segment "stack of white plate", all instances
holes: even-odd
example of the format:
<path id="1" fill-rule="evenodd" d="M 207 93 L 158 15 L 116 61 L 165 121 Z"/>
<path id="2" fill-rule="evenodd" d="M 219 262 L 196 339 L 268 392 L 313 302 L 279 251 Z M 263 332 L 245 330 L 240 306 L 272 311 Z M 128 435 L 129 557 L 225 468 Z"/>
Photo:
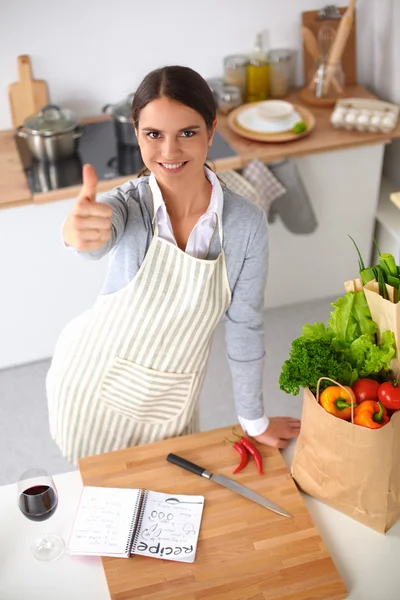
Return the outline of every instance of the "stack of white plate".
<path id="1" fill-rule="evenodd" d="M 242 110 L 237 116 L 236 121 L 242 127 L 250 131 L 262 133 L 281 133 L 291 131 L 296 124 L 302 120 L 301 115 L 296 111 L 291 103 L 284 101 L 272 100 L 261 102 Z"/>

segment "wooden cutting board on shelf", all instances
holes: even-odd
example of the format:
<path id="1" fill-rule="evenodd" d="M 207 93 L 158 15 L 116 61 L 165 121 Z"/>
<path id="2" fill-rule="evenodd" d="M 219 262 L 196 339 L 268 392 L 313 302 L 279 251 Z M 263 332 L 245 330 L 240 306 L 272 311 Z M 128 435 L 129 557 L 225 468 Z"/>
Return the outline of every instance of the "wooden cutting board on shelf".
<path id="1" fill-rule="evenodd" d="M 253 461 L 239 474 L 231 475 L 238 461 L 237 453 L 223 438 L 232 437 L 232 428 L 228 427 L 82 459 L 78 463 L 84 485 L 143 488 L 169 493 L 205 495 L 205 502 L 195 562 L 189 564 L 138 556 L 129 559 L 117 558 L 102 558 L 111 600 L 145 599 L 150 600 L 303 600 L 339 600 L 347 597 L 346 589 L 278 450 L 258 445 L 264 459 L 264 476 L 260 476 Z M 268 498 L 295 516 L 291 519 L 276 514 L 206 479 L 190 473 L 166 461 L 166 457 L 171 451 L 209 470 L 231 477 Z"/>
<path id="2" fill-rule="evenodd" d="M 356 57 L 356 11 L 355 11 L 353 24 L 342 58 L 342 67 L 345 74 L 345 86 L 357 84 Z M 314 34 L 316 39 L 318 39 L 318 31 L 323 24 L 327 23 L 336 31 L 340 23 L 340 19 L 327 19 L 321 20 L 317 19 L 319 11 L 306 11 L 302 13 L 302 26 L 309 28 Z M 305 48 L 303 42 L 303 81 L 307 83 L 310 77 L 310 73 L 314 65 L 313 59 Z M 345 13 L 348 7 L 338 7 L 338 12 L 342 15 Z"/>
<path id="3" fill-rule="evenodd" d="M 19 80 L 8 87 L 9 99 L 13 127 L 17 127 L 23 124 L 24 120 L 35 113 L 39 112 L 41 108 L 49 103 L 47 84 L 44 80 L 36 80 L 32 78 L 32 72 L 30 58 L 28 55 L 19 55 L 17 59 L 18 72 Z"/>

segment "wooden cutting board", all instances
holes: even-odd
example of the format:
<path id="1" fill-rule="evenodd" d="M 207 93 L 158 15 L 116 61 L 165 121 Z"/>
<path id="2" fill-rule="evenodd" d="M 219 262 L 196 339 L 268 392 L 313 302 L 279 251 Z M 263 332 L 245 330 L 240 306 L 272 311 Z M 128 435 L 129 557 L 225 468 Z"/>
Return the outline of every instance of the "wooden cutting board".
<path id="1" fill-rule="evenodd" d="M 49 103 L 47 84 L 42 80 L 36 80 L 32 78 L 32 71 L 29 55 L 22 55 L 17 57 L 18 72 L 19 80 L 8 87 L 12 123 L 15 128 L 23 124 L 24 120 L 30 116 L 40 111 L 40 109 Z"/>
<path id="2" fill-rule="evenodd" d="M 233 438 L 231 426 L 83 459 L 78 462 L 83 483 L 87 485 L 143 488 L 170 493 L 197 494 L 206 496 L 195 562 L 188 564 L 137 556 L 133 558 L 102 558 L 103 566 L 112 600 L 302 600 L 339 600 L 347 597 L 346 589 L 333 563 L 278 450 L 258 445 L 264 459 L 264 477 L 258 474 L 253 460 L 240 474 L 231 475 L 238 462 L 237 454 L 230 444 L 223 441 L 225 437 Z M 295 516 L 292 520 L 285 518 L 241 497 L 217 484 L 193 474 L 167 462 L 166 457 L 171 451 L 211 471 L 225 474 L 267 497 Z"/>

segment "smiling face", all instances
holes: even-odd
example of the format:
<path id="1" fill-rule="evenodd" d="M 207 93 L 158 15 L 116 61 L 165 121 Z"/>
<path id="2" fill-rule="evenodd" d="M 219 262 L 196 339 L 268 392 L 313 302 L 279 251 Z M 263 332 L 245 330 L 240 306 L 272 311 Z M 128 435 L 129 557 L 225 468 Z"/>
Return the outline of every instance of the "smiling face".
<path id="1" fill-rule="evenodd" d="M 216 126 L 215 121 L 212 132 L 208 130 L 204 119 L 200 113 L 185 105 L 165 97 L 160 97 L 148 103 L 140 112 L 138 127 L 136 131 L 143 161 L 148 169 L 155 174 L 156 179 L 169 185 L 178 182 L 186 181 L 203 173 L 203 168 Z"/>

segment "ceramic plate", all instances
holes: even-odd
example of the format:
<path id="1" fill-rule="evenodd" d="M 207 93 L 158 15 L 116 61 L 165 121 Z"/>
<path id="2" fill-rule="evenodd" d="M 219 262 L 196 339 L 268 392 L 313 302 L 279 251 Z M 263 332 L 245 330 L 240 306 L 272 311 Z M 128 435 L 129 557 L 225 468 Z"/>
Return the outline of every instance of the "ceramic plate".
<path id="1" fill-rule="evenodd" d="M 258 107 L 255 106 L 243 111 L 237 116 L 237 121 L 240 126 L 250 131 L 264 133 L 279 133 L 289 131 L 293 128 L 295 124 L 302 120 L 302 118 L 298 112 L 294 111 L 292 115 L 285 120 L 274 122 L 266 120 L 259 116 L 258 111 Z"/>

